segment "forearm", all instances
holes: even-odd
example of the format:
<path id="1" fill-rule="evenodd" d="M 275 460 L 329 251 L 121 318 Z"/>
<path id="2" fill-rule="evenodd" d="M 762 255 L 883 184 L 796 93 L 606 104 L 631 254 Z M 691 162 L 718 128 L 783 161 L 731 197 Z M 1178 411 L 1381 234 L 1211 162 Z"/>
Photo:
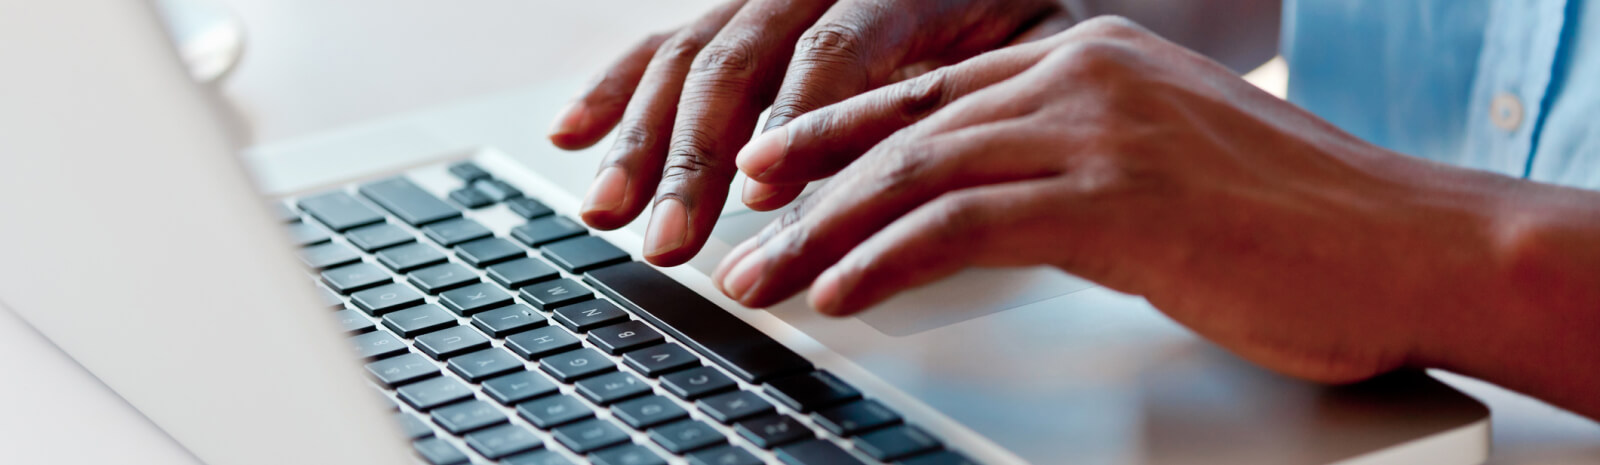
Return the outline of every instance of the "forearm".
<path id="1" fill-rule="evenodd" d="M 1277 54 L 1282 4 L 1280 0 L 1064 0 L 1072 14 L 1081 19 L 1099 15 L 1117 15 L 1126 17 L 1172 41 L 1203 54 L 1241 73 L 1255 68 Z"/>

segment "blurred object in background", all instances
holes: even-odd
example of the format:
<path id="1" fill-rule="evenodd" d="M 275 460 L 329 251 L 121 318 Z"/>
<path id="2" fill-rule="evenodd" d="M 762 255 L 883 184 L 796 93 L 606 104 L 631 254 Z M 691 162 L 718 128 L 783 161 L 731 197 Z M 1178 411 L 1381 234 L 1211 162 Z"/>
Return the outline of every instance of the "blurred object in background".
<path id="1" fill-rule="evenodd" d="M 243 24 L 234 12 L 217 0 L 155 0 L 154 3 L 166 24 L 170 36 L 194 79 L 203 83 L 213 83 L 223 78 L 234 68 L 243 52 L 245 36 Z"/>

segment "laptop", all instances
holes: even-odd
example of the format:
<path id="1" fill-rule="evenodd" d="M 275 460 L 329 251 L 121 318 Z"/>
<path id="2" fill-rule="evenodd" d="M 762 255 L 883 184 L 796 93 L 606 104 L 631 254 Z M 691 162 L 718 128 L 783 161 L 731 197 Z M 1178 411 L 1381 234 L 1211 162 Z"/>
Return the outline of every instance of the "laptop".
<path id="1" fill-rule="evenodd" d="M 250 175 L 237 158 L 239 123 L 208 89 L 190 82 L 147 5 L 139 2 L 14 2 L 0 18 L 0 62 L 7 67 L 0 93 L 0 219 L 0 300 L 199 459 L 211 464 L 324 463 L 585 463 L 627 464 L 856 463 L 1480 463 L 1488 456 L 1488 413 L 1482 405 L 1422 373 L 1398 373 L 1353 386 L 1318 386 L 1265 373 L 1196 338 L 1143 302 L 1052 271 L 1037 269 L 970 271 L 900 297 L 853 319 L 819 317 L 797 299 L 763 310 L 742 309 L 713 290 L 708 268 L 771 215 L 729 208 L 707 250 L 689 265 L 663 270 L 640 262 L 638 230 L 592 231 L 576 222 L 575 167 L 526 164 L 530 157 L 481 148 L 398 169 L 359 167 L 359 159 L 292 159 Z"/>

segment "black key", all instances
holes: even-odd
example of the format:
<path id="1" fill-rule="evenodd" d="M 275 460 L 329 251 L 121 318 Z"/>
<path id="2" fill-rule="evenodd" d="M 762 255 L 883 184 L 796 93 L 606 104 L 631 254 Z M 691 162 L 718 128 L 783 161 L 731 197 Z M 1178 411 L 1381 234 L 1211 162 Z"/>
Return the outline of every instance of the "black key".
<path id="1" fill-rule="evenodd" d="M 399 387 L 396 391 L 398 397 L 413 408 L 424 411 L 455 402 L 471 398 L 474 394 L 468 385 L 458 380 L 448 377 L 434 377 L 429 379 Z"/>
<path id="2" fill-rule="evenodd" d="M 397 422 L 401 424 L 404 433 L 408 439 L 419 439 L 433 435 L 433 429 L 425 422 L 412 414 L 404 412 L 396 412 L 394 415 Z"/>
<path id="3" fill-rule="evenodd" d="M 432 247 L 421 243 L 414 242 L 379 251 L 376 255 L 378 261 L 395 272 L 404 273 L 421 268 L 445 262 L 447 259 L 445 255 Z"/>
<path id="4" fill-rule="evenodd" d="M 727 440 L 721 433 L 706 423 L 696 420 L 685 420 L 652 429 L 648 433 L 651 439 L 669 452 L 680 455 L 692 451 L 723 443 Z"/>
<path id="5" fill-rule="evenodd" d="M 546 311 L 550 311 L 558 307 L 592 299 L 594 295 L 589 289 L 569 279 L 561 279 L 553 281 L 535 284 L 521 288 L 520 295 L 536 308 Z"/>
<path id="6" fill-rule="evenodd" d="M 413 271 L 407 274 L 407 280 L 426 293 L 433 294 L 474 283 L 479 281 L 478 275 L 470 269 L 456 263 L 446 263 Z"/>
<path id="7" fill-rule="evenodd" d="M 517 289 L 538 282 L 551 280 L 559 277 L 559 273 L 552 267 L 539 260 L 531 258 L 521 258 L 487 267 L 487 275 L 494 281 L 509 289 Z"/>
<path id="8" fill-rule="evenodd" d="M 629 352 L 623 356 L 624 362 L 635 370 L 648 377 L 654 378 L 663 374 L 700 365 L 699 359 L 677 344 L 668 343 L 643 348 Z"/>
<path id="9" fill-rule="evenodd" d="M 511 211 L 525 219 L 529 220 L 551 215 L 554 213 L 552 209 L 540 201 L 525 197 L 521 197 L 508 200 L 505 202 Z"/>
<path id="10" fill-rule="evenodd" d="M 566 395 L 559 394 L 518 404 L 516 409 L 519 415 L 537 427 L 546 430 L 579 420 L 592 417 L 594 412 L 585 405 L 579 399 Z"/>
<path id="11" fill-rule="evenodd" d="M 322 286 L 317 286 L 317 292 L 324 305 L 329 308 L 336 309 L 340 309 L 344 308 L 344 303 L 338 294 L 333 292 Z"/>
<path id="12" fill-rule="evenodd" d="M 573 465 L 573 463 L 560 454 L 553 450 L 545 449 L 516 455 L 502 459 L 499 463 L 501 465 Z"/>
<path id="13" fill-rule="evenodd" d="M 300 209 L 308 213 L 313 217 L 335 231 L 342 232 L 353 228 L 383 221 L 384 216 L 343 191 L 334 191 L 300 199 L 297 203 Z"/>
<path id="14" fill-rule="evenodd" d="M 652 388 L 634 375 L 624 372 L 612 372 L 586 379 L 577 382 L 575 391 L 590 401 L 602 406 L 650 393 Z"/>
<path id="15" fill-rule="evenodd" d="M 802 440 L 815 438 L 815 434 L 806 426 L 788 416 L 781 415 L 765 415 L 738 422 L 734 428 L 737 434 L 759 447 L 765 449 L 770 449 Z"/>
<path id="16" fill-rule="evenodd" d="M 490 428 L 467 435 L 464 439 L 469 446 L 489 459 L 497 459 L 507 456 L 543 447 L 543 441 L 525 428 L 518 425 L 509 424 Z"/>
<path id="17" fill-rule="evenodd" d="M 691 348 L 726 368 L 736 376 L 748 382 L 757 383 L 785 375 L 812 371 L 812 365 L 800 356 L 698 294 L 646 264 L 638 262 L 628 262 L 590 271 L 585 279 L 626 308 Z"/>
<path id="18" fill-rule="evenodd" d="M 590 457 L 592 463 L 596 465 L 667 465 L 666 461 L 644 446 L 636 444 L 627 444 L 594 452 Z"/>
<path id="19" fill-rule="evenodd" d="M 355 228 L 345 233 L 346 239 L 359 248 L 365 251 L 370 252 L 411 242 L 416 239 L 413 235 L 400 227 L 387 223 Z"/>
<path id="20" fill-rule="evenodd" d="M 603 355 L 588 347 L 545 357 L 539 360 L 540 368 L 563 383 L 570 383 L 579 379 L 611 371 L 616 369 L 615 364 Z"/>
<path id="21" fill-rule="evenodd" d="M 418 305 L 424 302 L 424 296 L 407 285 L 395 283 L 382 286 L 354 293 L 351 300 L 359 308 L 371 315 L 377 316 L 400 309 Z"/>
<path id="22" fill-rule="evenodd" d="M 484 179 L 493 177 L 489 173 L 470 161 L 463 161 L 452 164 L 448 168 L 449 173 L 469 184 L 480 179 Z"/>
<path id="23" fill-rule="evenodd" d="M 475 383 L 488 378 L 524 369 L 522 361 L 503 349 L 495 348 L 490 348 L 456 356 L 449 359 L 447 365 L 450 370 L 470 382 Z"/>
<path id="24" fill-rule="evenodd" d="M 813 414 L 812 418 L 817 425 L 834 434 L 843 437 L 854 436 L 863 432 L 887 426 L 898 424 L 902 421 L 901 416 L 877 401 L 869 399 L 821 410 Z"/>
<path id="25" fill-rule="evenodd" d="M 733 389 L 738 385 L 735 381 L 711 367 L 702 366 L 661 376 L 662 386 L 667 390 L 677 396 L 686 400 L 692 400 L 709 395 Z"/>
<path id="26" fill-rule="evenodd" d="M 542 358 L 549 355 L 578 348 L 582 345 L 575 336 L 559 328 L 551 326 L 545 326 L 539 328 L 515 334 L 505 338 L 506 347 L 526 359 L 531 360 Z"/>
<path id="27" fill-rule="evenodd" d="M 401 310 L 386 314 L 382 318 L 384 326 L 390 329 L 404 338 L 412 338 L 418 335 L 451 327 L 457 324 L 455 316 L 436 305 L 430 304 Z"/>
<path id="28" fill-rule="evenodd" d="M 481 239 L 464 243 L 456 246 L 456 256 L 468 264 L 480 268 L 497 263 L 526 256 L 526 250 L 506 239 L 496 237 Z"/>
<path id="29" fill-rule="evenodd" d="M 295 210 L 280 202 L 271 202 L 269 206 L 275 218 L 284 223 L 291 223 L 300 221 L 300 216 Z"/>
<path id="30" fill-rule="evenodd" d="M 635 399 L 620 402 L 611 406 L 612 415 L 634 429 L 643 430 L 658 425 L 688 417 L 688 412 L 668 398 L 656 394 Z"/>
<path id="31" fill-rule="evenodd" d="M 532 220 L 525 224 L 513 228 L 511 234 L 513 238 L 530 247 L 536 247 L 551 242 L 587 234 L 587 229 L 580 224 L 563 216 L 550 216 Z"/>
<path id="32" fill-rule="evenodd" d="M 469 458 L 462 452 L 454 446 L 440 438 L 432 437 L 415 442 L 412 444 L 425 461 L 433 465 L 456 465 L 469 463 Z"/>
<path id="33" fill-rule="evenodd" d="M 688 455 L 689 464 L 694 465 L 761 465 L 762 461 L 747 451 L 737 446 L 731 445 L 723 445 Z"/>
<path id="34" fill-rule="evenodd" d="M 597 328 L 589 332 L 588 340 L 606 352 L 615 355 L 650 346 L 663 343 L 664 339 L 660 334 L 640 321 L 631 320 L 613 325 Z"/>
<path id="35" fill-rule="evenodd" d="M 756 416 L 774 412 L 774 407 L 751 391 L 739 390 L 703 398 L 695 402 L 695 406 L 713 419 L 722 423 L 727 424 Z"/>
<path id="36" fill-rule="evenodd" d="M 407 352 L 406 344 L 386 332 L 370 332 L 350 338 L 358 355 L 364 359 L 375 360 L 394 356 Z"/>
<path id="37" fill-rule="evenodd" d="M 775 452 L 779 460 L 786 465 L 840 465 L 865 464 L 863 462 L 828 440 L 812 439 L 778 448 Z"/>
<path id="38" fill-rule="evenodd" d="M 470 187 L 463 187 L 451 191 L 448 195 L 449 199 L 465 207 L 472 209 L 477 209 L 489 206 L 494 204 L 494 200 L 481 192 Z"/>
<path id="39" fill-rule="evenodd" d="M 498 402 L 507 405 L 513 405 L 527 400 L 552 394 L 558 392 L 558 386 L 543 376 L 529 371 L 520 371 L 483 381 L 482 385 L 485 393 Z"/>
<path id="40" fill-rule="evenodd" d="M 784 405 L 802 413 L 808 413 L 815 410 L 841 404 L 861 398 L 860 392 L 826 371 L 816 371 L 808 374 L 775 379 L 764 385 L 764 392 Z"/>
<path id="41" fill-rule="evenodd" d="M 519 304 L 475 314 L 472 318 L 472 324 L 492 337 L 497 338 L 502 338 L 515 333 L 528 330 L 546 325 L 548 320 L 543 316 L 536 313 L 530 308 L 524 305 Z"/>
<path id="42" fill-rule="evenodd" d="M 340 327 L 344 331 L 348 334 L 358 334 L 368 332 L 375 329 L 375 325 L 368 319 L 356 311 L 348 309 L 344 309 L 334 313 L 334 316 Z"/>
<path id="43" fill-rule="evenodd" d="M 513 300 L 512 296 L 494 285 L 480 282 L 440 294 L 440 300 L 448 308 L 463 316 L 468 316 L 488 310 L 512 304 Z"/>
<path id="44" fill-rule="evenodd" d="M 569 272 L 578 273 L 605 266 L 630 261 L 629 254 L 599 237 L 587 236 L 546 244 L 540 250 L 542 255 Z"/>
<path id="45" fill-rule="evenodd" d="M 343 244 L 329 242 L 304 248 L 299 251 L 302 262 L 308 267 L 317 270 L 322 270 L 358 262 L 361 258 L 359 252 Z"/>
<path id="46" fill-rule="evenodd" d="M 436 359 L 445 359 L 453 356 L 486 348 L 490 346 L 490 341 L 480 333 L 467 326 L 457 326 L 421 335 L 415 338 L 416 346 L 424 353 Z"/>
<path id="47" fill-rule="evenodd" d="M 882 461 L 892 461 L 897 459 L 935 450 L 941 447 L 940 442 L 927 433 L 912 425 L 901 425 L 864 434 L 854 439 L 853 444 L 855 448 L 875 459 Z"/>
<path id="48" fill-rule="evenodd" d="M 629 441 L 630 437 L 627 432 L 607 421 L 600 419 L 590 419 L 584 421 L 557 428 L 551 432 L 556 440 L 569 449 L 579 454 L 586 454 L 590 452 Z"/>
<path id="49" fill-rule="evenodd" d="M 920 455 L 902 460 L 896 463 L 902 465 L 977 465 L 977 462 L 959 453 L 953 451 L 945 450 L 927 454 Z"/>
<path id="50" fill-rule="evenodd" d="M 496 202 L 502 202 L 514 198 L 523 196 L 522 192 L 509 184 L 499 180 L 491 179 L 480 179 L 471 183 L 472 187 L 478 190 Z"/>
<path id="51" fill-rule="evenodd" d="M 402 176 L 374 182 L 359 186 L 359 192 L 410 225 L 418 226 L 461 216 L 460 211 L 417 186 L 408 179 Z"/>
<path id="52" fill-rule="evenodd" d="M 425 226 L 421 228 L 425 236 L 444 247 L 452 247 L 467 242 L 492 236 L 493 232 L 476 221 L 466 218 L 457 218 Z"/>
<path id="53" fill-rule="evenodd" d="M 439 375 L 439 370 L 433 363 L 419 355 L 412 353 L 408 353 L 399 356 L 366 364 L 365 368 L 371 377 L 386 388 L 393 388 L 409 383 Z"/>
<path id="54" fill-rule="evenodd" d="M 295 246 L 302 247 L 326 242 L 330 241 L 332 236 L 324 229 L 318 226 L 305 222 L 295 222 L 288 226 L 290 239 Z"/>
<path id="55" fill-rule="evenodd" d="M 568 328 L 577 332 L 584 332 L 596 328 L 626 321 L 629 317 L 624 310 L 605 300 L 591 300 L 557 308 L 552 312 L 555 320 Z"/>
<path id="56" fill-rule="evenodd" d="M 450 433 L 458 435 L 508 421 L 506 417 L 495 405 L 479 400 L 472 400 L 436 409 L 432 413 L 433 422 L 445 428 Z"/>
<path id="57" fill-rule="evenodd" d="M 384 270 L 378 266 L 363 262 L 323 271 L 320 275 L 321 281 L 335 291 L 344 294 L 392 282 L 391 276 Z"/>

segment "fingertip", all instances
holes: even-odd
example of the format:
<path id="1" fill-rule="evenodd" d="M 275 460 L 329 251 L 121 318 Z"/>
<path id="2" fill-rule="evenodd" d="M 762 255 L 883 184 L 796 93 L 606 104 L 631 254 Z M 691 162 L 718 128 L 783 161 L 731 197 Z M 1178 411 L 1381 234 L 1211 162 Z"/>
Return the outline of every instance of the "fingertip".
<path id="1" fill-rule="evenodd" d="M 769 211 L 778 209 L 787 205 L 800 195 L 805 188 L 805 184 L 789 185 L 778 185 L 768 184 L 753 180 L 747 180 L 741 197 L 746 206 L 755 211 Z"/>
<path id="2" fill-rule="evenodd" d="M 657 203 L 653 212 L 646 232 L 644 252 L 646 259 L 652 263 L 662 266 L 674 266 L 688 260 L 686 258 L 679 259 L 677 251 L 687 242 L 688 228 L 688 211 L 682 201 L 668 196 Z"/>
<path id="3" fill-rule="evenodd" d="M 843 307 L 844 295 L 848 290 L 843 282 L 843 273 L 835 267 L 824 271 L 813 284 L 807 296 L 808 302 L 813 309 L 822 314 L 836 317 L 845 316 L 852 312 Z"/>
<path id="4" fill-rule="evenodd" d="M 743 147 L 736 156 L 735 161 L 740 170 L 748 176 L 754 179 L 758 179 L 780 161 L 784 158 L 788 149 L 789 137 L 789 130 L 787 126 L 775 130 L 767 131 Z"/>
<path id="5" fill-rule="evenodd" d="M 548 138 L 557 146 L 565 149 L 580 148 L 575 146 L 582 145 L 581 133 L 589 110 L 579 101 L 574 101 L 563 107 L 554 119 L 548 131 Z"/>

